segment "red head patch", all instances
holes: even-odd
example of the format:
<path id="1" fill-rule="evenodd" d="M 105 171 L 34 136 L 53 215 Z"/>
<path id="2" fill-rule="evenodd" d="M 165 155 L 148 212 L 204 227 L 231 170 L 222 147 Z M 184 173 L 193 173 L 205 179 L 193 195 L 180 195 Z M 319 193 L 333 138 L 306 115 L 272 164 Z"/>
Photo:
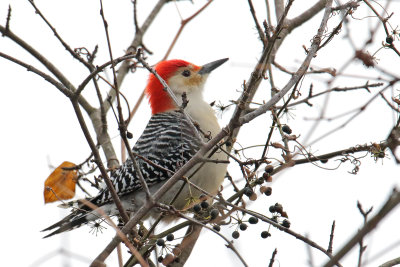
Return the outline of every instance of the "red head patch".
<path id="1" fill-rule="evenodd" d="M 150 73 L 147 85 L 145 91 L 149 99 L 149 102 L 152 110 L 152 114 L 154 114 L 176 108 L 175 104 L 166 91 L 164 91 L 164 87 L 156 77 Z M 166 81 L 180 68 L 188 66 L 192 64 L 183 60 L 166 60 L 158 63 L 155 67 L 156 72 Z"/>

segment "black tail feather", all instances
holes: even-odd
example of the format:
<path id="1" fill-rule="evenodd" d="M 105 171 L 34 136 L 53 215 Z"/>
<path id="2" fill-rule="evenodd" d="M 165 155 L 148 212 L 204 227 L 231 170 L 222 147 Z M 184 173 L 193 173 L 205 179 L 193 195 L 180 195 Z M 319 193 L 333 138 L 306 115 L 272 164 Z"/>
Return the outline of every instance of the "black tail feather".
<path id="1" fill-rule="evenodd" d="M 88 214 L 81 211 L 78 212 L 75 212 L 69 215 L 60 221 L 42 230 L 42 232 L 54 229 L 58 227 L 59 228 L 42 238 L 46 238 L 62 232 L 69 231 L 79 227 L 84 224 L 88 222 L 87 215 Z"/>
<path id="2" fill-rule="evenodd" d="M 58 222 L 42 230 L 41 232 L 52 230 L 56 228 L 59 228 L 42 238 L 46 238 L 62 232 L 69 231 L 79 227 L 82 225 L 102 217 L 95 213 L 97 212 L 92 212 L 92 209 L 88 206 L 80 202 L 79 208 L 80 209 L 76 209 L 70 214 Z M 103 196 L 104 190 L 102 193 L 95 197 L 90 199 L 85 200 L 90 202 L 95 205 L 99 207 L 98 202 Z M 78 199 L 78 204 L 80 201 Z"/>

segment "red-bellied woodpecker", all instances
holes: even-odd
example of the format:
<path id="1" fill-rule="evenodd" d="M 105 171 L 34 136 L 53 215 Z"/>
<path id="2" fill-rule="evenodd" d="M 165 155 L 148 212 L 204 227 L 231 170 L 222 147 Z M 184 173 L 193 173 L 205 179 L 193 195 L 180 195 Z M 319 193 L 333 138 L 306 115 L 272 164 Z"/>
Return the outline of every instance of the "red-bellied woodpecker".
<path id="1" fill-rule="evenodd" d="M 155 68 L 156 72 L 165 80 L 175 96 L 178 103 L 174 101 L 166 91 L 156 76 L 150 74 L 146 90 L 152 112 L 152 116 L 144 131 L 131 150 L 136 154 L 141 156 L 136 158 L 141 172 L 152 194 L 156 191 L 182 166 L 199 150 L 202 142 L 189 121 L 189 117 L 195 121 L 204 133 L 216 134 L 221 130 L 212 107 L 203 100 L 203 88 L 209 73 L 229 59 L 222 59 L 207 64 L 200 67 L 182 60 L 169 60 L 158 63 Z M 146 197 L 131 160 L 129 159 L 109 175 L 125 209 L 130 212 L 134 212 L 144 204 Z M 185 175 L 190 181 L 211 194 L 216 194 L 224 178 L 227 165 L 209 161 L 202 165 L 197 165 Z M 79 209 L 75 209 L 71 214 L 43 231 L 56 229 L 46 237 L 76 228 L 89 222 L 99 219 L 101 215 L 84 204 L 80 204 Z M 191 186 L 185 185 L 185 181 L 181 180 L 174 185 L 159 201 L 168 205 L 173 200 L 173 206 L 177 209 L 183 209 L 191 198 L 197 199 L 201 192 Z M 107 215 L 117 215 L 118 211 L 113 201 L 109 190 L 105 188 L 97 195 L 88 201 L 101 208 Z M 211 160 L 226 160 L 227 156 L 220 150 L 211 155 Z M 187 104 L 184 110 L 189 116 L 185 115 L 180 108 L 184 98 L 182 93 L 186 93 Z"/>

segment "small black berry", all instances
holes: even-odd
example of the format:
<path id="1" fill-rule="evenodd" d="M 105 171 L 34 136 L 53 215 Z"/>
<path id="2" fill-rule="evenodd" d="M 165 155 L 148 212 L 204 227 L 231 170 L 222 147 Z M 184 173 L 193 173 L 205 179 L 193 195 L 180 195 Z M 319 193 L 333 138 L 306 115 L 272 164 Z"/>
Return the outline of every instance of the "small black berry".
<path id="1" fill-rule="evenodd" d="M 320 162 L 324 164 L 328 162 L 328 159 L 321 159 Z"/>
<path id="2" fill-rule="evenodd" d="M 286 219 L 284 221 L 283 219 L 282 226 L 283 226 L 287 228 L 290 228 L 290 221 Z"/>
<path id="3" fill-rule="evenodd" d="M 240 235 L 238 231 L 234 231 L 233 233 L 232 231 L 232 237 L 235 239 L 239 238 Z"/>
<path id="4" fill-rule="evenodd" d="M 220 227 L 219 225 L 214 225 L 213 228 L 215 231 L 219 232 L 221 228 Z"/>
<path id="5" fill-rule="evenodd" d="M 131 132 L 127 131 L 126 136 L 128 139 L 132 139 L 133 138 L 133 134 Z"/>
<path id="6" fill-rule="evenodd" d="M 209 207 L 209 203 L 205 201 L 201 202 L 200 206 L 201 204 L 201 208 L 206 209 Z"/>
<path id="7" fill-rule="evenodd" d="M 161 263 L 162 262 L 164 258 L 161 256 L 160 255 L 157 259 L 159 263 L 160 262 Z"/>
<path id="8" fill-rule="evenodd" d="M 257 194 L 253 192 L 253 193 L 249 198 L 249 200 L 253 201 L 257 200 Z"/>
<path id="9" fill-rule="evenodd" d="M 263 231 L 261 234 L 261 237 L 265 239 L 266 238 L 272 235 L 267 231 Z"/>
<path id="10" fill-rule="evenodd" d="M 272 213 L 276 212 L 275 206 L 270 206 L 269 209 L 270 212 Z"/>
<path id="11" fill-rule="evenodd" d="M 261 178 L 257 178 L 255 182 L 257 185 L 260 185 L 264 183 L 264 180 Z"/>
<path id="12" fill-rule="evenodd" d="M 239 226 L 240 230 L 245 231 L 246 230 L 248 226 L 244 223 L 241 223 Z"/>
<path id="13" fill-rule="evenodd" d="M 258 218 L 254 217 L 250 217 L 249 219 L 249 223 L 252 224 L 257 224 L 258 222 Z"/>
<path id="14" fill-rule="evenodd" d="M 267 187 L 265 192 L 263 193 L 267 196 L 270 196 L 272 193 L 272 188 L 271 187 Z"/>
<path id="15" fill-rule="evenodd" d="M 393 41 L 393 37 L 389 36 L 387 36 L 386 39 L 386 43 L 390 44 L 391 45 L 392 44 L 394 40 Z"/>
<path id="16" fill-rule="evenodd" d="M 201 206 L 199 204 L 195 204 L 193 207 L 193 210 L 197 213 L 201 211 Z"/>
<path id="17" fill-rule="evenodd" d="M 275 205 L 275 211 L 279 213 L 282 213 L 283 212 L 283 208 L 281 204 L 277 203 Z"/>
<path id="18" fill-rule="evenodd" d="M 265 172 L 269 174 L 273 172 L 274 168 L 272 165 L 267 165 L 265 168 Z"/>
<path id="19" fill-rule="evenodd" d="M 168 234 L 166 238 L 168 240 L 166 241 L 170 241 L 174 240 L 174 236 L 171 232 L 171 234 Z"/>
<path id="20" fill-rule="evenodd" d="M 244 191 L 244 193 L 247 197 L 251 197 L 253 193 L 253 190 L 249 187 L 245 187 L 243 193 Z"/>
<path id="21" fill-rule="evenodd" d="M 292 131 L 288 125 L 283 125 L 282 127 L 282 131 L 286 133 L 287 134 L 291 134 L 292 132 Z"/>
<path id="22" fill-rule="evenodd" d="M 156 243 L 158 246 L 164 246 L 165 244 L 165 243 L 164 239 L 161 238 L 157 240 Z"/>
<path id="23" fill-rule="evenodd" d="M 217 218 L 218 214 L 219 216 L 219 211 L 216 209 L 212 209 L 210 213 L 211 218 L 212 220 L 216 218 Z"/>

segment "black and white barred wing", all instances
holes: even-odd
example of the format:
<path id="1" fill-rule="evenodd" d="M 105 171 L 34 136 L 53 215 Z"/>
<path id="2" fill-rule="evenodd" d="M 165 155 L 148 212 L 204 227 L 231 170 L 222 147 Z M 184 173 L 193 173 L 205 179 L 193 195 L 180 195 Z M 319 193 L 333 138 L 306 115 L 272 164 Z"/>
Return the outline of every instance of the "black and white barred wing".
<path id="1" fill-rule="evenodd" d="M 200 149 L 200 142 L 195 136 L 190 127 L 188 122 L 181 112 L 174 111 L 172 112 L 162 113 L 153 115 L 144 131 L 131 151 L 135 154 L 142 174 L 148 186 L 164 181 L 169 178 L 195 154 Z M 111 174 L 111 178 L 118 195 L 122 196 L 141 189 L 142 187 L 132 162 L 129 158 L 120 168 Z M 106 203 L 112 200 L 110 193 L 107 189 L 99 195 L 97 204 Z"/>
<path id="2" fill-rule="evenodd" d="M 181 112 L 177 111 L 162 113 L 153 115 L 141 136 L 131 151 L 135 154 L 142 174 L 149 187 L 155 184 L 163 182 L 169 178 L 182 166 L 199 150 L 201 142 L 192 131 L 190 125 Z M 134 168 L 132 161 L 129 159 L 118 169 L 112 172 L 110 176 L 117 194 L 121 197 L 142 189 L 138 176 Z M 99 216 L 94 215 L 90 208 L 83 204 L 76 210 L 62 220 L 43 230 L 45 231 L 59 228 L 45 237 L 51 236 L 55 234 L 74 229 L 92 220 L 96 220 Z M 112 203 L 112 198 L 108 188 L 105 188 L 95 197 L 88 201 L 99 207 Z"/>

